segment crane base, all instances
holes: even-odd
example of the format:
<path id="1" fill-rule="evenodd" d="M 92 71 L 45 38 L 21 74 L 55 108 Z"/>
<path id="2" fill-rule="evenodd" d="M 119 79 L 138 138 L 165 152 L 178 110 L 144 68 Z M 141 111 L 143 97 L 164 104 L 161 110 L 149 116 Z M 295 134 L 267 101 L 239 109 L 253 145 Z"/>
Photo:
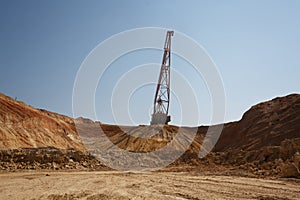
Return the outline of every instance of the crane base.
<path id="1" fill-rule="evenodd" d="M 150 123 L 151 125 L 158 124 L 169 124 L 167 123 L 171 121 L 171 116 L 167 116 L 166 114 L 162 113 L 157 113 L 152 115 L 152 119 Z"/>

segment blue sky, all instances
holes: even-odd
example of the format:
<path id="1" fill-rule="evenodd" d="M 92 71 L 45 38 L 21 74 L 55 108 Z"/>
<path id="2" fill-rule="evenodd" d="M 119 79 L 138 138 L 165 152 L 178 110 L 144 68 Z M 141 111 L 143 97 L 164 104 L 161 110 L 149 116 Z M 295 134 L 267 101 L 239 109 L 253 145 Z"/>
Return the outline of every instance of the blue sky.
<path id="1" fill-rule="evenodd" d="M 205 48 L 216 64 L 223 79 L 226 95 L 226 122 L 240 119 L 243 113 L 256 103 L 279 96 L 283 96 L 292 93 L 299 93 L 300 89 L 300 28 L 299 24 L 300 14 L 300 1 L 293 0 L 281 1 L 272 0 L 258 1 L 157 1 L 115 1 L 78 1 L 74 0 L 64 1 L 52 0 L 47 1 L 29 0 L 25 1 L 1 0 L 0 5 L 0 92 L 23 101 L 33 106 L 72 116 L 72 91 L 77 71 L 85 58 L 94 47 L 104 40 L 113 35 L 129 29 L 145 27 L 163 27 L 173 29 L 186 34 L 194 39 Z M 97 110 L 99 120 L 108 123 L 114 123 L 107 113 L 106 105 L 101 105 L 101 95 L 99 90 Z M 147 96 L 136 95 L 136 102 L 132 103 L 148 110 L 149 105 L 145 105 L 139 102 L 152 103 L 154 91 Z M 161 62 L 162 52 L 155 53 L 147 52 L 144 56 L 147 62 L 154 61 Z M 136 123 L 149 123 L 148 113 L 133 111 L 140 120 Z M 174 116 L 176 125 L 176 103 L 170 107 L 170 111 Z M 209 118 L 203 117 L 198 124 L 209 124 Z M 209 112 L 203 104 L 203 111 L 201 115 L 208 116 Z M 135 58 L 129 58 L 125 61 L 135 63 Z M 199 94 L 200 101 L 208 96 Z M 156 87 L 148 87 L 150 92 Z M 194 84 L 194 88 L 203 88 Z M 199 84 L 203 85 L 200 79 Z"/>

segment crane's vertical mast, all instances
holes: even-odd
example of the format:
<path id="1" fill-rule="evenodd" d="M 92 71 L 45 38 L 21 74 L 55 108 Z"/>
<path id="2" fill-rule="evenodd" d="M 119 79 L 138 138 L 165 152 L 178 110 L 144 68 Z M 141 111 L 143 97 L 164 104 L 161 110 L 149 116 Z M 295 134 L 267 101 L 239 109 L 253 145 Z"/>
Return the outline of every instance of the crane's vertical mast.
<path id="1" fill-rule="evenodd" d="M 174 32 L 175 31 L 167 31 L 166 39 L 165 41 L 163 58 L 159 77 L 155 95 L 154 102 L 154 107 L 151 122 L 151 124 L 166 124 L 171 120 L 169 115 L 168 114 L 170 98 L 170 74 L 171 52 L 171 37 L 173 36 Z"/>

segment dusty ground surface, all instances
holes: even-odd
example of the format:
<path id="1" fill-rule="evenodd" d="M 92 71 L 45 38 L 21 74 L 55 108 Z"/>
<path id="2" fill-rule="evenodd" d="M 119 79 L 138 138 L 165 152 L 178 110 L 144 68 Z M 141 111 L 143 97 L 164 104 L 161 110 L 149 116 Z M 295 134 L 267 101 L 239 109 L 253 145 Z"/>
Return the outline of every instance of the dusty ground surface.
<path id="1" fill-rule="evenodd" d="M 0 174 L 0 199 L 269 199 L 300 199 L 300 184 L 299 180 L 291 179 L 264 179 L 230 176 L 216 176 L 212 175 L 208 176 L 182 172 L 163 172 L 141 173 L 124 173 L 111 171 L 99 172 L 55 172 L 26 172 L 4 173 Z"/>

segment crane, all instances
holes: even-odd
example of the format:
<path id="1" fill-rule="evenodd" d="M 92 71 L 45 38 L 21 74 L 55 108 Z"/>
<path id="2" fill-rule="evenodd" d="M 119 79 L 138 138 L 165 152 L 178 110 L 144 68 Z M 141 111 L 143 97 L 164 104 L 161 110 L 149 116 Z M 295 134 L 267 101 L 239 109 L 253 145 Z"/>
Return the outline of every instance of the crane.
<path id="1" fill-rule="evenodd" d="M 171 51 L 171 38 L 174 34 L 174 31 L 167 31 L 164 47 L 164 51 L 160 73 L 154 99 L 154 107 L 152 117 L 150 124 L 152 125 L 157 124 L 167 124 L 171 121 L 171 117 L 168 115 L 170 99 L 170 73 Z"/>

